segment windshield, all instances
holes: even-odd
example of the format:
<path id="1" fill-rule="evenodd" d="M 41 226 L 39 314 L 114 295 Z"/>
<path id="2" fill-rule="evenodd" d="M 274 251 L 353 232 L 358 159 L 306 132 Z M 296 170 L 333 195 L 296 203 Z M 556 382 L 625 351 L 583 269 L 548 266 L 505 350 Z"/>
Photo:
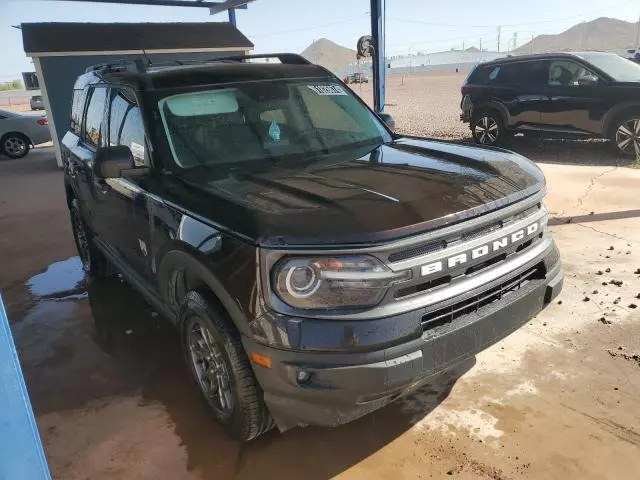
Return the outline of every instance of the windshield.
<path id="1" fill-rule="evenodd" d="M 350 91 L 337 81 L 325 78 L 289 81 L 281 80 L 239 83 L 219 88 L 180 93 L 162 98 L 158 103 L 163 125 L 175 163 L 182 168 L 236 163 L 261 159 L 268 161 L 287 156 L 297 155 L 306 157 L 333 153 L 337 151 L 369 145 L 373 147 L 391 141 L 391 137 L 376 117 L 357 100 Z"/>
<path id="2" fill-rule="evenodd" d="M 640 82 L 640 65 L 616 55 L 610 54 L 601 54 L 587 55 L 589 54 L 583 56 L 584 59 L 612 77 L 615 81 L 630 82 Z"/>

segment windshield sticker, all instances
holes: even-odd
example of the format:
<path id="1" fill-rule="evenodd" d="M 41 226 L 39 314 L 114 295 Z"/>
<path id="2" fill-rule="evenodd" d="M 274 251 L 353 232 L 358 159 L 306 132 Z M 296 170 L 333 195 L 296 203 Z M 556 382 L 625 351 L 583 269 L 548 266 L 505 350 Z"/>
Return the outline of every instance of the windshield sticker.
<path id="1" fill-rule="evenodd" d="M 280 141 L 281 131 L 279 127 L 275 121 L 272 121 L 269 128 L 269 135 L 273 141 Z"/>
<path id="2" fill-rule="evenodd" d="M 328 85 L 327 84 L 323 85 L 308 85 L 308 88 L 318 95 L 330 96 L 334 96 L 339 95 L 346 96 L 347 92 L 339 85 L 332 84 Z"/>

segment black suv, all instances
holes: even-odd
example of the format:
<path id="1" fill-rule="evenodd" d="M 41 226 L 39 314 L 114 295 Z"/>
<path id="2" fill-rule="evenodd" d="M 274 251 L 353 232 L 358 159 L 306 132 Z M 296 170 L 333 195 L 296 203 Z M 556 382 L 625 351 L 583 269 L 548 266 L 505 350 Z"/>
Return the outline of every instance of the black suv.
<path id="1" fill-rule="evenodd" d="M 527 322 L 560 292 L 563 276 L 558 251 L 546 224 L 545 179 L 534 163 L 507 151 L 398 136 L 332 73 L 295 55 L 280 54 L 280 63 L 253 63 L 250 57 L 230 58 L 195 64 L 116 64 L 95 66 L 78 78 L 74 88 L 70 130 L 63 139 L 66 191 L 74 235 L 85 269 L 93 276 L 120 274 L 178 329 L 188 365 L 217 419 L 242 441 L 254 438 L 276 424 L 281 431 L 299 425 L 339 425 L 379 408 L 483 349 Z"/>
<path id="2" fill-rule="evenodd" d="M 570 137 L 602 137 L 611 139 L 622 154 L 640 156 L 640 66 L 615 54 L 593 52 L 579 53 L 548 54 L 505 58 L 478 65 L 470 74 L 462 87 L 461 120 L 469 123 L 475 140 L 483 145 L 496 145 L 514 132 Z"/>

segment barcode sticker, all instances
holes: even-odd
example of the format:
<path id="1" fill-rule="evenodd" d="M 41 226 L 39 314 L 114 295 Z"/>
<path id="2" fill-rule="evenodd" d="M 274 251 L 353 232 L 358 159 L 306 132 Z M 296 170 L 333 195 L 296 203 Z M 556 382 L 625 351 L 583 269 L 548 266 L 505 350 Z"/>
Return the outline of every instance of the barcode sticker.
<path id="1" fill-rule="evenodd" d="M 308 85 L 308 88 L 312 90 L 315 93 L 319 95 L 329 96 L 342 95 L 347 95 L 347 93 L 341 86 L 334 84 L 327 84 L 323 85 Z"/>

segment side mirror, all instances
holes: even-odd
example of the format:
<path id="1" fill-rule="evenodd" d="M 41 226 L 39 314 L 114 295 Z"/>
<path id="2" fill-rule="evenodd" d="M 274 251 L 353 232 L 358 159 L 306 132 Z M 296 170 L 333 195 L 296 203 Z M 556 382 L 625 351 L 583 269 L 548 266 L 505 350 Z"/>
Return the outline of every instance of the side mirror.
<path id="1" fill-rule="evenodd" d="M 578 85 L 581 86 L 592 86 L 597 84 L 599 80 L 597 76 L 591 75 L 586 75 L 578 78 Z"/>
<path id="2" fill-rule="evenodd" d="M 396 127 L 396 123 L 394 117 L 389 114 L 380 112 L 378 115 L 379 117 L 392 132 L 395 132 Z"/>
<path id="3" fill-rule="evenodd" d="M 93 163 L 93 171 L 95 176 L 99 178 L 118 178 L 122 176 L 123 171 L 134 169 L 134 161 L 132 153 L 129 147 L 122 145 L 115 146 L 103 147 L 98 149 Z"/>

